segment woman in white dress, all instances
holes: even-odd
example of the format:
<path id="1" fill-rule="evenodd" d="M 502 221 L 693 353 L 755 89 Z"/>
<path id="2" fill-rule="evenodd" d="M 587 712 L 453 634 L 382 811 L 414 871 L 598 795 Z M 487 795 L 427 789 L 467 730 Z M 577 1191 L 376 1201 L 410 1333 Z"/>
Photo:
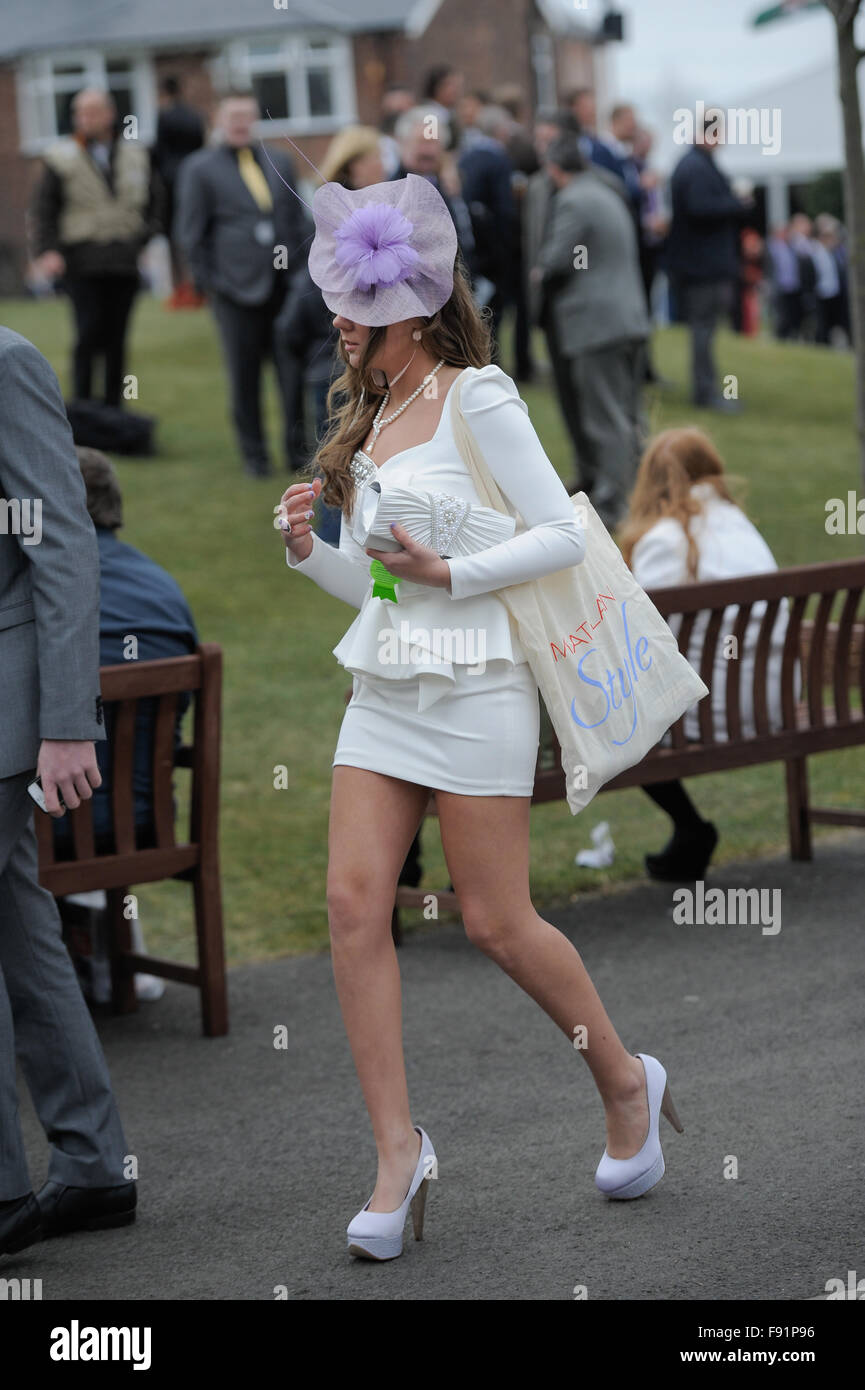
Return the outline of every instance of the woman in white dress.
<path id="1" fill-rule="evenodd" d="M 573 944 L 534 910 L 529 891 L 529 810 L 538 745 L 538 688 L 497 590 L 581 562 L 585 540 L 564 487 L 545 453 L 512 380 L 489 362 L 489 336 L 457 259 L 456 235 L 445 205 L 431 183 L 412 176 L 352 192 L 326 183 L 314 196 L 315 235 L 309 269 L 335 319 L 345 371 L 334 386 L 340 408 L 313 464 L 324 476 L 324 499 L 344 512 L 338 550 L 323 544 L 309 526 L 322 478 L 288 487 L 280 507 L 289 567 L 359 611 L 334 653 L 355 680 L 333 760 L 327 891 L 333 969 L 342 1012 L 379 1155 L 373 1195 L 347 1228 L 349 1253 L 379 1260 L 398 1256 L 409 1205 L 420 1239 L 428 1177 L 435 1176 L 435 1153 L 426 1131 L 412 1122 L 403 1057 L 400 975 L 390 927 L 397 877 L 434 788 L 444 851 L 468 936 L 546 1011 L 573 1045 L 577 1036 L 606 1110 L 606 1148 L 596 1173 L 596 1185 L 610 1197 L 637 1197 L 660 1180 L 665 1168 L 657 1129 L 661 1111 L 678 1126 L 660 1061 L 625 1050 Z M 450 391 L 461 375 L 461 406 L 516 522 L 516 534 L 490 547 L 453 557 L 455 525 L 481 504 L 450 431 Z M 433 510 L 438 547 L 417 542 L 401 524 L 392 526 L 398 550 L 358 544 L 351 535 L 356 497 L 368 481 L 408 490 Z"/>
<path id="2" fill-rule="evenodd" d="M 650 441 L 643 455 L 620 538 L 621 550 L 638 583 L 647 590 L 696 582 L 728 579 L 773 571 L 778 568 L 769 546 L 730 493 L 722 459 L 706 434 L 695 427 L 668 429 Z M 646 785 L 643 790 L 672 819 L 673 835 L 662 852 L 644 857 L 648 873 L 657 880 L 685 882 L 702 879 L 718 840 L 716 826 L 701 817 L 680 781 Z M 753 672 L 756 648 L 766 602 L 754 603 L 737 660 L 742 728 L 745 737 L 754 737 Z M 788 614 L 783 604 L 773 624 L 767 666 L 767 709 L 771 731 L 782 728 L 780 681 Z M 719 640 L 710 684 L 715 740 L 727 741 L 726 686 L 729 661 Z M 693 668 L 699 669 L 709 615 L 703 612 L 695 622 L 687 655 Z M 687 739 L 699 740 L 699 724 L 695 706 L 685 715 L 684 728 Z M 725 612 L 721 633 L 732 633 L 738 609 L 733 605 Z M 670 618 L 670 629 L 678 633 L 680 616 Z"/>

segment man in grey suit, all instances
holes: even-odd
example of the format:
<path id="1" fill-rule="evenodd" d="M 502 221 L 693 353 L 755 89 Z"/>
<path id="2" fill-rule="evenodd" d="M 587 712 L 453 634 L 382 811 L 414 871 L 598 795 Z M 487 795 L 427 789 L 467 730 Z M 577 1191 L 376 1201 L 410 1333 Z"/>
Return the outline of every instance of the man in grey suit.
<path id="1" fill-rule="evenodd" d="M 636 471 L 641 442 L 641 390 L 645 364 L 644 353 L 649 330 L 633 220 L 623 198 L 588 167 L 573 133 L 556 137 L 544 155 L 545 168 L 557 189 L 543 242 L 536 251 L 529 279 L 533 313 L 551 324 L 554 349 L 558 354 L 559 393 L 567 426 L 572 437 L 580 471 L 580 484 L 608 528 L 614 528 L 623 518 Z"/>
<path id="2" fill-rule="evenodd" d="M 564 132 L 578 134 L 578 124 L 568 111 L 542 108 L 538 113 L 534 125 L 533 136 L 535 148 L 542 165 L 528 180 L 524 197 L 522 211 L 524 287 L 527 317 L 530 326 L 540 325 L 545 337 L 557 398 L 574 450 L 573 480 L 567 487 L 571 493 L 579 490 L 580 465 L 577 450 L 579 431 L 571 390 L 569 364 L 559 349 L 551 301 L 545 293 L 540 276 L 531 274 L 548 234 L 558 190 L 543 162 L 552 143 Z"/>
<path id="3" fill-rule="evenodd" d="M 31 342 L 0 326 L 0 803 L 0 1255 L 18 1251 L 44 1235 L 123 1224 L 134 1219 L 137 1186 L 124 1175 L 127 1148 L 100 1045 L 62 936 L 54 896 L 39 886 L 33 803 L 26 788 L 39 774 L 47 812 L 61 814 L 59 798 L 73 810 L 100 784 L 93 740 L 104 738 L 99 682 L 99 566 L 95 534 L 86 509 L 84 487 L 57 377 Z M 18 1115 L 16 1052 L 51 1149 L 48 1180 L 35 1197 L 31 1191 Z"/>
<path id="4" fill-rule="evenodd" d="M 292 163 L 280 152 L 261 154 L 251 130 L 261 113 L 254 95 L 239 93 L 226 96 L 219 104 L 216 123 L 223 143 L 188 156 L 178 174 L 176 236 L 186 257 L 196 290 L 207 293 L 221 334 L 231 393 L 232 415 L 247 474 L 267 477 L 271 467 L 261 419 L 261 367 L 266 356 L 273 358 L 285 419 L 286 466 L 296 469 L 305 463 L 301 369 L 276 339 L 274 326 L 294 271 L 306 262 L 307 242 L 314 230 L 294 189 L 295 177 Z"/>

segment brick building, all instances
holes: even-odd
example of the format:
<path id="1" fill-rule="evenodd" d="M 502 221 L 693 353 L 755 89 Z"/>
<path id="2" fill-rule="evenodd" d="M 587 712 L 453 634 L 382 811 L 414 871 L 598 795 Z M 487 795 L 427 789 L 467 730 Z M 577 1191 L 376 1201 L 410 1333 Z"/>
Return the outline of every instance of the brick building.
<path id="1" fill-rule="evenodd" d="M 288 133 L 313 161 L 319 161 L 333 133 L 354 122 L 377 124 L 382 91 L 395 82 L 417 88 L 430 66 L 447 62 L 462 69 L 468 87 L 489 88 L 507 82 L 521 85 L 529 108 L 554 103 L 559 93 L 574 85 L 595 85 L 595 54 L 588 27 L 572 0 L 320 0 L 132 0 L 121 6 L 110 0 L 3 0 L 0 58 L 0 294 L 19 291 L 27 261 L 26 213 L 41 151 L 68 128 L 70 98 L 84 86 L 108 87 L 114 94 L 120 116 L 135 115 L 139 139 L 150 143 L 155 132 L 158 82 L 169 73 L 181 78 L 184 98 L 209 117 L 219 91 L 230 85 L 252 86 L 272 119 L 262 121 L 260 135 L 275 142 Z"/>

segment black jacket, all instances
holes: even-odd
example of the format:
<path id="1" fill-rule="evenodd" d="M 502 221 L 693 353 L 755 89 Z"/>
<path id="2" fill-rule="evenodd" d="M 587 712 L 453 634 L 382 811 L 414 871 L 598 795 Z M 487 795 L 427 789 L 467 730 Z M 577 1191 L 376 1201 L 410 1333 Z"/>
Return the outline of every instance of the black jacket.
<path id="1" fill-rule="evenodd" d="M 518 225 L 518 212 L 512 189 L 512 165 L 504 149 L 497 150 L 486 144 L 479 144 L 464 151 L 458 162 L 463 198 L 469 210 L 475 242 L 477 272 L 491 280 L 502 293 L 509 295 L 514 291 L 514 259 Z"/>
<path id="2" fill-rule="evenodd" d="M 157 122 L 156 138 L 152 153 L 153 162 L 165 184 L 173 184 L 182 160 L 202 147 L 205 137 L 203 121 L 197 112 L 185 103 L 178 101 L 160 111 Z"/>
<path id="3" fill-rule="evenodd" d="M 668 268 L 672 275 L 684 280 L 715 280 L 736 278 L 739 270 L 739 231 L 747 211 L 731 189 L 729 181 L 704 146 L 694 146 L 682 158 L 673 173 L 671 182 L 672 220 L 666 254 Z"/>
<path id="4" fill-rule="evenodd" d="M 479 274 L 476 245 L 470 212 L 463 197 L 454 197 L 444 191 L 438 176 L 426 176 L 442 197 L 454 223 L 457 234 L 459 250 L 471 281 Z M 391 177 L 392 181 L 406 178 L 409 171 L 401 164 Z"/>
<path id="5" fill-rule="evenodd" d="M 276 320 L 275 331 L 288 351 L 303 364 L 305 380 L 310 383 L 330 380 L 335 363 L 335 356 L 339 335 L 333 324 L 334 314 L 327 308 L 320 290 L 312 280 L 307 265 L 303 265 L 294 274 L 286 301 Z"/>

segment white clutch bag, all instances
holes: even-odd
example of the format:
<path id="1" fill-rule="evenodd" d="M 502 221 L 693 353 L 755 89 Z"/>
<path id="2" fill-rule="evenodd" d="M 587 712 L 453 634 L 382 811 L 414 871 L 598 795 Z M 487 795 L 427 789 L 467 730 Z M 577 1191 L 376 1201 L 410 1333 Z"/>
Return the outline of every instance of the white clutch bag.
<path id="1" fill-rule="evenodd" d="M 514 518 L 492 508 L 473 505 L 468 500 L 439 492 L 424 492 L 398 487 L 384 487 L 373 479 L 360 488 L 356 501 L 352 524 L 352 537 L 359 545 L 389 551 L 402 549 L 389 530 L 392 521 L 401 524 L 416 541 L 431 548 L 444 558 L 468 555 L 491 547 L 514 536 L 516 525 Z"/>

